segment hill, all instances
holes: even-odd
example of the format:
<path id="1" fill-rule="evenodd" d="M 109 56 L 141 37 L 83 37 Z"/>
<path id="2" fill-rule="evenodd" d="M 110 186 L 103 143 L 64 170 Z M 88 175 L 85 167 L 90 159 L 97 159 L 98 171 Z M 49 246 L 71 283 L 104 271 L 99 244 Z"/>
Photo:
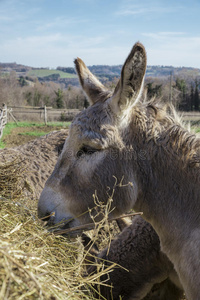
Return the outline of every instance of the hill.
<path id="1" fill-rule="evenodd" d="M 77 77 L 76 74 L 72 74 L 61 71 L 56 69 L 57 70 L 47 69 L 32 69 L 28 71 L 27 76 L 32 76 L 44 78 L 45 77 L 49 77 L 53 75 L 55 75 L 61 78 L 75 78 Z"/>
<path id="2" fill-rule="evenodd" d="M 173 75 L 181 76 L 179 75 L 192 76 L 199 76 L 200 74 L 200 69 L 194 68 L 181 67 L 165 66 L 147 66 L 146 77 L 163 77 L 170 76 L 171 71 Z M 115 66 L 97 65 L 93 65 L 95 66 L 91 66 L 87 67 L 91 70 L 91 72 L 101 77 L 102 76 L 112 76 L 119 77 L 121 72 L 122 65 Z"/>
<path id="3" fill-rule="evenodd" d="M 35 68 L 19 64 L 15 63 L 0 63 L 0 69 L 2 76 L 8 74 L 13 71 L 15 71 L 18 77 L 25 77 L 26 79 L 34 81 L 36 78 L 42 82 L 47 81 L 51 81 L 64 84 L 67 88 L 68 84 L 77 86 L 79 84 L 77 76 L 75 72 L 74 68 L 66 67 L 57 67 L 57 69 L 41 68 Z M 147 66 L 146 78 L 152 77 L 153 78 L 164 78 L 169 77 L 171 73 L 173 76 L 182 77 L 195 77 L 200 76 L 200 69 L 195 68 L 179 67 L 179 68 L 171 66 Z M 91 71 L 93 73 L 104 83 L 108 81 L 113 81 L 114 78 L 119 78 L 120 76 L 122 65 L 111 66 L 107 65 L 93 65 L 88 67 Z"/>

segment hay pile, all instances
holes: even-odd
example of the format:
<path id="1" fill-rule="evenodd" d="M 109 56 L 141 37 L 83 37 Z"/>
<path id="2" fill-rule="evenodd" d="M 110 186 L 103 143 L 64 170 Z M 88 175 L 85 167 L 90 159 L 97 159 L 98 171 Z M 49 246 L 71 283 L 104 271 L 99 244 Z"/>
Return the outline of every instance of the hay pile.
<path id="1" fill-rule="evenodd" d="M 92 289 L 91 284 L 98 280 L 94 277 L 86 278 L 83 274 L 83 250 L 81 244 L 78 239 L 67 239 L 61 236 L 56 236 L 50 233 L 42 226 L 37 218 L 36 211 L 31 210 L 24 204 L 29 201 L 23 197 L 23 190 L 27 188 L 23 180 L 23 174 L 24 170 L 20 170 L 20 159 L 0 165 L 0 263 L 0 299 L 46 299 L 52 300 L 57 299 L 95 299 L 92 294 Z"/>

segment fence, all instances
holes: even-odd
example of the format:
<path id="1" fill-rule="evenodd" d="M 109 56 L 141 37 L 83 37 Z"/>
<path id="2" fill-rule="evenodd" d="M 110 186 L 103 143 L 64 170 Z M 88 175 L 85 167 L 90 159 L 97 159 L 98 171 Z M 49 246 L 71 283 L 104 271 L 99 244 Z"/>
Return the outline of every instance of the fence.
<path id="1" fill-rule="evenodd" d="M 8 106 L 10 111 L 12 112 L 12 117 L 9 112 L 8 117 L 8 121 L 13 121 L 13 116 L 17 121 L 24 122 L 22 121 L 39 122 L 43 122 L 46 124 L 48 123 L 46 122 L 63 121 L 68 121 L 72 120 L 74 116 L 80 112 L 80 110 L 76 109 L 54 109 L 51 107 L 46 107 L 48 106 L 42 107 L 21 106 Z"/>
<path id="2" fill-rule="evenodd" d="M 200 121 L 200 112 L 188 111 L 190 112 L 185 112 L 181 113 L 182 117 L 184 121 Z"/>
<path id="3" fill-rule="evenodd" d="M 7 106 L 5 105 L 4 104 L 2 110 L 0 107 L 0 140 L 3 134 L 3 130 L 7 122 Z"/>
<path id="4" fill-rule="evenodd" d="M 45 107 L 47 106 L 42 107 L 20 106 L 8 106 L 4 105 L 2 109 L 0 107 L 0 139 L 2 136 L 3 132 L 3 128 L 4 128 L 6 123 L 14 120 L 17 124 L 18 120 L 20 122 L 26 121 L 35 122 L 39 122 L 47 124 L 47 122 L 66 121 L 71 121 L 74 117 L 74 116 L 80 112 L 80 110 L 78 109 L 54 109 L 51 107 Z M 184 112 L 183 115 L 183 120 L 188 121 L 200 121 L 200 113 L 198 112 Z"/>

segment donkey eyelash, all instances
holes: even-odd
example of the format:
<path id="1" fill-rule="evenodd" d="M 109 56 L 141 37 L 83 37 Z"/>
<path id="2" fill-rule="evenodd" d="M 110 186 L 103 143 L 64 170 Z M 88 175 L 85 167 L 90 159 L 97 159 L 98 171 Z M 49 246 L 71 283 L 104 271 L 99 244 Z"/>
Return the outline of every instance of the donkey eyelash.
<path id="1" fill-rule="evenodd" d="M 78 158 L 82 156 L 84 154 L 88 155 L 92 155 L 94 153 L 101 150 L 93 148 L 92 148 L 88 146 L 83 146 L 77 153 L 76 155 Z"/>

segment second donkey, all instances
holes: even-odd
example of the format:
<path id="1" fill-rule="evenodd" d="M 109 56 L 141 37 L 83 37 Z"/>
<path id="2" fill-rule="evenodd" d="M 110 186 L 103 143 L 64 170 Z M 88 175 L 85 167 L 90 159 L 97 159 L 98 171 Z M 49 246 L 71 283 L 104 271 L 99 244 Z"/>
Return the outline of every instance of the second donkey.
<path id="1" fill-rule="evenodd" d="M 119 265 L 111 271 L 100 277 L 100 284 L 95 286 L 102 296 L 109 300 L 119 300 L 121 295 L 123 300 L 142 300 L 178 300 L 183 299 L 183 292 L 176 273 L 172 264 L 160 249 L 160 242 L 158 236 L 150 224 L 145 221 L 142 217 L 138 216 L 133 219 L 131 226 L 125 227 L 121 220 L 120 225 L 124 228 L 121 234 L 115 239 L 111 243 L 110 247 L 99 252 L 97 246 L 91 241 L 89 237 L 84 234 L 82 236 L 82 240 L 87 253 L 85 261 L 87 268 L 87 274 L 89 275 L 97 272 L 97 265 L 101 264 L 105 269 L 113 264 Z"/>

